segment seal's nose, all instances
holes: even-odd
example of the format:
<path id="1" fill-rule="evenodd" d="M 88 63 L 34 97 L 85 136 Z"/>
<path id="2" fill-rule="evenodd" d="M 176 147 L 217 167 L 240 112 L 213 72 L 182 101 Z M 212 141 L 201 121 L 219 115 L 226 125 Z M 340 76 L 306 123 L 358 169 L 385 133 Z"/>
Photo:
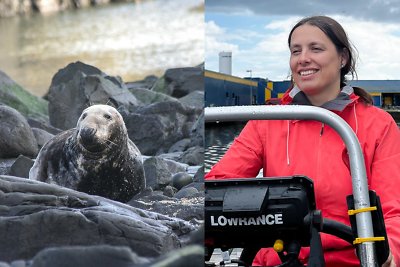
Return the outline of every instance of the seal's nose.
<path id="1" fill-rule="evenodd" d="M 80 130 L 80 135 L 82 139 L 86 143 L 90 143 L 94 141 L 96 132 L 96 129 L 90 128 L 84 128 Z"/>

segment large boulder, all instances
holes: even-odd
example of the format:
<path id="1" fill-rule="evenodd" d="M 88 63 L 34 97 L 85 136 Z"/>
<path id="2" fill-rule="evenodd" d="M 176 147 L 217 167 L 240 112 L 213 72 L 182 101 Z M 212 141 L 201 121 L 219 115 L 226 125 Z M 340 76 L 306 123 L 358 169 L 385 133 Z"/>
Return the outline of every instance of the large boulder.
<path id="1" fill-rule="evenodd" d="M 128 204 L 134 207 L 147 210 L 156 212 L 167 216 L 171 216 L 179 218 L 186 221 L 189 221 L 193 224 L 198 224 L 204 220 L 204 192 L 200 193 L 196 196 L 189 197 L 181 199 L 173 198 L 163 195 L 157 193 L 159 192 L 155 192 L 136 199 L 131 200 Z"/>
<path id="2" fill-rule="evenodd" d="M 180 249 L 170 252 L 155 259 L 150 260 L 140 257 L 135 253 L 131 251 L 128 247 L 102 245 L 85 247 L 81 246 L 63 247 L 51 248 L 45 249 L 40 252 L 30 261 L 18 260 L 9 264 L 4 262 L 0 262 L 0 267 L 85 267 L 91 266 L 102 267 L 111 267 L 109 266 L 123 267 L 187 267 L 189 262 L 192 267 L 204 267 L 204 250 L 203 245 L 198 244 L 196 245 L 190 245 Z"/>
<path id="3" fill-rule="evenodd" d="M 101 245 L 124 246 L 128 247 L 140 257 L 154 258 L 181 247 L 189 242 L 190 235 L 197 227 L 182 220 L 143 210 L 97 196 L 92 196 L 56 185 L 48 184 L 21 178 L 0 175 L 0 230 L 0 261 L 10 262 L 19 259 L 30 259 L 45 248 L 67 246 L 86 246 Z"/>
<path id="4" fill-rule="evenodd" d="M 0 17 L 9 17 L 17 15 L 26 14 L 34 12 L 39 12 L 44 14 L 62 11 L 68 9 L 73 9 L 85 7 L 91 5 L 108 3 L 110 0 L 54 0 L 32 0 L 28 1 L 22 0 L 2 0 L 0 3 Z"/>
<path id="5" fill-rule="evenodd" d="M 186 150 L 186 149 L 190 147 L 191 143 L 191 139 L 190 138 L 187 138 L 180 140 L 174 144 L 169 148 L 168 153 L 182 152 Z"/>
<path id="6" fill-rule="evenodd" d="M 185 105 L 188 106 L 192 107 L 196 109 L 203 110 L 204 106 L 204 91 L 194 91 L 188 94 L 183 97 L 179 98 L 179 101 Z"/>
<path id="7" fill-rule="evenodd" d="M 116 108 L 123 106 L 132 112 L 139 104 L 138 100 L 132 95 L 119 77 L 111 77 L 94 67 L 78 61 L 70 64 L 56 73 L 52 80 L 48 95 L 50 120 L 51 125 L 60 129 L 69 129 L 75 127 L 78 119 L 84 109 L 93 104 L 113 104 Z"/>
<path id="8" fill-rule="evenodd" d="M 152 91 L 147 89 L 139 88 L 132 88 L 128 90 L 139 100 L 139 101 L 143 103 L 143 105 L 147 105 L 158 102 L 171 101 L 179 101 L 174 98 L 165 94 L 157 92 Z"/>
<path id="9" fill-rule="evenodd" d="M 32 118 L 28 118 L 28 122 L 31 128 L 35 128 L 43 130 L 53 135 L 56 135 L 62 132 L 63 130 L 53 127 L 46 122 L 45 123 L 36 119 Z"/>
<path id="10" fill-rule="evenodd" d="M 171 183 L 173 175 L 177 173 L 186 171 L 186 166 L 177 162 L 159 157 L 150 157 L 145 160 L 143 164 L 145 172 L 146 180 L 146 186 L 150 187 L 155 190 L 161 190 L 165 187 Z"/>
<path id="11" fill-rule="evenodd" d="M 192 146 L 199 146 L 204 147 L 204 141 L 205 129 L 204 124 L 205 126 L 204 119 L 204 111 L 197 119 L 192 128 L 191 131 L 190 137 Z"/>
<path id="12" fill-rule="evenodd" d="M 196 90 L 200 91 L 204 91 L 204 71 L 202 66 L 197 67 L 177 68 L 167 70 L 162 78 L 159 79 L 153 86 L 152 90 L 173 96 L 173 97 L 180 98 Z"/>
<path id="13" fill-rule="evenodd" d="M 48 119 L 47 101 L 43 99 L 33 95 L 25 90 L 8 76 L 4 72 L 0 71 L 0 102 L 17 110 L 22 114 L 27 117 L 32 117 L 37 118 L 43 121 L 47 121 Z"/>
<path id="14" fill-rule="evenodd" d="M 97 246 L 78 246 L 64 247 L 48 248 L 41 251 L 33 258 L 32 267 L 51 267 L 55 266 L 60 267 L 85 267 L 89 266 L 104 267 L 116 266 L 121 267 L 131 267 L 138 264 L 148 263 L 148 260 L 140 257 L 135 253 L 131 251 L 129 247 L 116 246 L 102 245 Z"/>
<path id="15" fill-rule="evenodd" d="M 199 167 L 194 175 L 193 180 L 193 181 L 198 183 L 202 183 L 204 187 L 204 175 L 205 177 L 204 163 L 200 168 Z"/>
<path id="16" fill-rule="evenodd" d="M 190 198 L 195 196 L 199 194 L 199 193 L 198 189 L 193 186 L 188 186 L 178 191 L 174 196 L 174 197 L 179 199 L 186 198 Z"/>
<path id="17" fill-rule="evenodd" d="M 142 80 L 131 82 L 127 82 L 126 85 L 129 90 L 134 89 L 151 89 L 157 81 L 158 79 L 158 77 L 153 75 L 149 75 Z"/>
<path id="18" fill-rule="evenodd" d="M 31 3 L 33 11 L 42 13 L 43 14 L 58 12 L 68 9 L 86 7 L 98 1 L 88 0 L 62 0 L 64 1 L 56 0 L 49 0 L 45 1 L 41 0 L 30 0 Z M 102 2 L 109 2 L 109 0 L 102 0 Z"/>
<path id="19" fill-rule="evenodd" d="M 36 139 L 38 146 L 39 151 L 48 141 L 54 137 L 54 135 L 42 129 L 38 128 L 32 128 L 32 130 Z"/>
<path id="20" fill-rule="evenodd" d="M 204 267 L 204 249 L 203 245 L 191 245 L 186 247 L 169 253 L 165 255 L 158 258 L 153 262 L 146 264 L 137 265 L 136 267 L 185 267 L 189 266 L 194 267 Z"/>
<path id="21" fill-rule="evenodd" d="M 197 111 L 176 101 L 166 101 L 164 102 L 155 103 L 138 109 L 133 113 L 121 112 L 128 130 L 129 137 L 138 147 L 142 154 L 147 155 L 152 155 L 161 154 L 168 151 L 170 147 L 178 141 L 190 137 L 191 129 L 198 115 Z"/>
<path id="22" fill-rule="evenodd" d="M 38 145 L 34 135 L 26 119 L 16 110 L 10 107 L 0 104 L 0 158 L 13 158 L 17 157 L 21 154 L 30 157 L 36 157 L 38 150 Z"/>
<path id="23" fill-rule="evenodd" d="M 35 162 L 31 159 L 22 155 L 20 155 L 11 166 L 10 168 L 10 172 L 6 174 L 8 175 L 26 178 L 29 178 L 29 172 L 34 163 Z"/>
<path id="24" fill-rule="evenodd" d="M 189 165 L 199 166 L 204 164 L 204 147 L 202 146 L 196 146 L 188 149 L 182 154 L 178 160 L 179 160 L 179 162 L 185 163 Z"/>
<path id="25" fill-rule="evenodd" d="M 182 189 L 185 186 L 193 182 L 193 177 L 189 174 L 186 172 L 180 172 L 175 174 L 174 174 L 171 179 L 172 181 L 172 186 L 176 188 L 178 190 Z"/>

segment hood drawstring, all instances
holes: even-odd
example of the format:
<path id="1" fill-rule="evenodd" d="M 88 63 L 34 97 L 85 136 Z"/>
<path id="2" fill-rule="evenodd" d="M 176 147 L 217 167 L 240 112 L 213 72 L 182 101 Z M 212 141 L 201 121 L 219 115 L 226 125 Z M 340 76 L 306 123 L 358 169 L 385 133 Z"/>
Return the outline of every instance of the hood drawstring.
<path id="1" fill-rule="evenodd" d="M 354 104 L 353 107 L 355 122 L 355 133 L 357 136 L 358 130 L 358 121 L 356 111 L 356 104 Z"/>
<path id="2" fill-rule="evenodd" d="M 324 127 L 325 123 L 322 123 L 321 127 L 320 136 L 321 137 L 322 136 L 324 131 Z"/>
<path id="3" fill-rule="evenodd" d="M 288 165 L 290 165 L 289 150 L 289 144 L 290 128 L 290 120 L 288 120 L 287 123 L 287 133 L 286 148 L 287 164 Z"/>

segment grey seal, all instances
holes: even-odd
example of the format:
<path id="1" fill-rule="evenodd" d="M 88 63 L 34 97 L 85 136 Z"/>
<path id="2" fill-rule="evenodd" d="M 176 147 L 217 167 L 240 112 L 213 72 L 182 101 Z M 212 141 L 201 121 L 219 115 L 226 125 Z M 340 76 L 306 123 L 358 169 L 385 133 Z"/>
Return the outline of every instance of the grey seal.
<path id="1" fill-rule="evenodd" d="M 145 188 L 145 181 L 144 170 L 140 151 L 128 136 L 126 126 L 120 113 L 113 107 L 106 105 L 94 105 L 85 109 L 82 113 L 75 128 L 60 133 L 46 143 L 40 151 L 35 162 L 29 173 L 29 179 L 55 184 L 94 195 L 98 195 L 122 202 L 126 202 Z"/>

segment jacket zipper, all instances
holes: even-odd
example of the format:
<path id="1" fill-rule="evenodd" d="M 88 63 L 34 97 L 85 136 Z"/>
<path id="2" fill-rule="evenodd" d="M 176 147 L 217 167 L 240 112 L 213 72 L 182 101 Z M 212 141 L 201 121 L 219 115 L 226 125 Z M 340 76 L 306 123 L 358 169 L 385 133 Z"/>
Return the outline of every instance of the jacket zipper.
<path id="1" fill-rule="evenodd" d="M 326 124 L 322 123 L 320 134 L 320 138 L 323 134 L 324 130 L 324 125 Z"/>

